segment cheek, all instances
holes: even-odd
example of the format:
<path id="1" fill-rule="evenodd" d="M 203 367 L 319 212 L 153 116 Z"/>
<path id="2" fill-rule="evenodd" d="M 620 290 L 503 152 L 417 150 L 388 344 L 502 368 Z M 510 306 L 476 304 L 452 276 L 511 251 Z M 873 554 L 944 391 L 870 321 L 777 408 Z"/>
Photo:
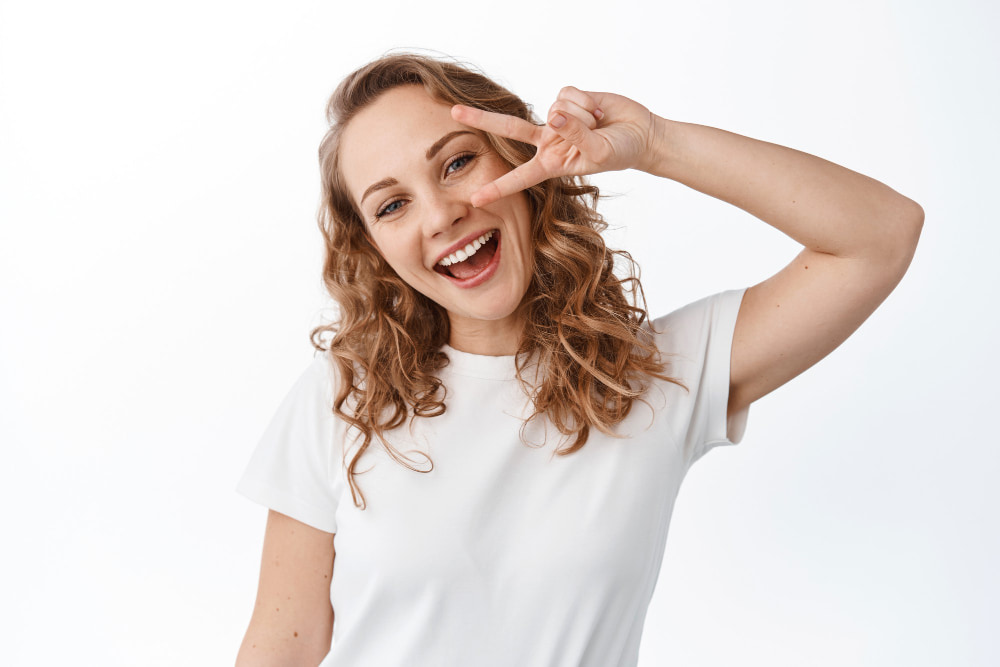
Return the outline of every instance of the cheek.
<path id="1" fill-rule="evenodd" d="M 476 178 L 471 180 L 477 181 L 477 188 L 488 183 L 493 181 L 512 170 L 499 156 L 492 152 L 488 152 L 480 157 L 480 167 L 477 171 Z"/>
<path id="2" fill-rule="evenodd" d="M 374 233 L 370 227 L 366 227 L 366 234 L 368 245 L 370 245 L 376 255 L 378 255 L 383 261 L 391 266 L 393 265 L 391 254 L 391 251 L 387 253 L 385 239 L 380 239 L 378 234 Z"/>
<path id="3" fill-rule="evenodd" d="M 408 269 L 412 269 L 415 253 L 413 244 L 395 235 L 387 234 L 381 237 L 371 235 L 372 243 L 376 250 L 386 263 L 398 274 L 405 273 Z"/>

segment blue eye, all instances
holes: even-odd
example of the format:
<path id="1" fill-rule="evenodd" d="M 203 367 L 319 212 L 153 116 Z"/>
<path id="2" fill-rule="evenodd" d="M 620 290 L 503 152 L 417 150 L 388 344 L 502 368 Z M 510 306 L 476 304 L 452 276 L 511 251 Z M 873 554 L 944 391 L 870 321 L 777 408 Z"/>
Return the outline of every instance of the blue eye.
<path id="1" fill-rule="evenodd" d="M 398 199 L 391 202 L 381 209 L 375 214 L 375 219 L 377 220 L 386 215 L 391 214 L 395 212 L 400 208 L 403 203 L 403 199 Z"/>
<path id="2" fill-rule="evenodd" d="M 445 176 L 449 176 L 462 170 L 477 157 L 476 153 L 469 152 L 458 155 L 450 162 L 445 166 Z M 391 201 L 374 214 L 374 220 L 379 221 L 382 217 L 390 215 L 400 210 L 406 202 L 405 198 Z"/>
<path id="3" fill-rule="evenodd" d="M 450 174 L 462 169 L 470 162 L 474 159 L 475 155 L 471 153 L 467 153 L 457 157 L 446 166 L 446 174 Z"/>

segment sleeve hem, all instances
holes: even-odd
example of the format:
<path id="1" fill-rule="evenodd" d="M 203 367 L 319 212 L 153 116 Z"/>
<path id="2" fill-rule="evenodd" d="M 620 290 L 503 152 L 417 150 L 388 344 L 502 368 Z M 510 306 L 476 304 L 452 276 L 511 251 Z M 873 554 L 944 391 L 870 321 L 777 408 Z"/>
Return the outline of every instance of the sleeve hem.
<path id="1" fill-rule="evenodd" d="M 712 388 L 712 425 L 711 436 L 705 444 L 708 448 L 720 445 L 735 445 L 742 441 L 748 420 L 749 406 L 727 418 L 731 369 L 732 346 L 736 322 L 746 288 L 722 293 L 714 306 L 713 321 L 714 325 L 711 337 L 709 358 L 718 359 L 711 378 Z"/>
<path id="2" fill-rule="evenodd" d="M 281 492 L 256 479 L 245 477 L 240 480 L 236 488 L 237 492 L 250 500 L 322 531 L 334 534 L 338 531 L 336 521 L 328 510 L 324 510 L 293 496 Z"/>

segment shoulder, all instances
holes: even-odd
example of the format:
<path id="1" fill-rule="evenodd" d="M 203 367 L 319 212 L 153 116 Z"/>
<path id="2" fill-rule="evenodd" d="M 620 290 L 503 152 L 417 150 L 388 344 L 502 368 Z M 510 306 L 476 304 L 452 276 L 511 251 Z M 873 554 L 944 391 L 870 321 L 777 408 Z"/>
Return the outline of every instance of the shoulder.
<path id="1" fill-rule="evenodd" d="M 273 510 L 328 533 L 336 533 L 335 513 L 343 486 L 340 473 L 345 426 L 333 411 L 332 388 L 335 376 L 332 365 L 325 354 L 317 352 L 282 400 L 260 438 L 237 488 L 241 494 Z"/>
<path id="2" fill-rule="evenodd" d="M 662 353 L 686 355 L 710 348 L 721 342 L 731 343 L 736 321 L 746 288 L 741 288 L 720 292 L 689 303 L 665 315 L 656 318 L 649 323 L 649 329 L 655 338 L 657 346 Z"/>
<path id="3" fill-rule="evenodd" d="M 333 409 L 338 372 L 334 363 L 326 352 L 316 351 L 309 363 L 301 370 L 278 406 L 266 430 L 263 440 L 269 441 L 275 450 L 291 451 L 293 442 L 301 446 L 311 442 L 316 448 L 323 447 L 337 426 L 337 420 Z"/>
<path id="4" fill-rule="evenodd" d="M 329 352 L 316 350 L 312 359 L 300 373 L 289 393 L 296 396 L 300 400 L 307 397 L 312 397 L 318 402 L 328 405 L 332 404 L 341 375 Z"/>
<path id="5" fill-rule="evenodd" d="M 304 374 L 310 378 L 314 384 L 326 391 L 331 392 L 339 380 L 339 372 L 329 352 L 325 351 L 316 351 L 312 360 L 306 369 Z"/>
<path id="6" fill-rule="evenodd" d="M 733 414 L 729 414 L 730 372 L 735 328 L 746 287 L 717 293 L 690 303 L 652 322 L 650 328 L 667 367 L 667 374 L 680 382 L 685 391 L 675 391 L 673 383 L 667 388 L 670 393 L 667 410 L 677 442 L 683 443 L 686 459 L 690 464 L 718 444 L 740 442 L 745 428 L 747 414 L 745 409 Z"/>

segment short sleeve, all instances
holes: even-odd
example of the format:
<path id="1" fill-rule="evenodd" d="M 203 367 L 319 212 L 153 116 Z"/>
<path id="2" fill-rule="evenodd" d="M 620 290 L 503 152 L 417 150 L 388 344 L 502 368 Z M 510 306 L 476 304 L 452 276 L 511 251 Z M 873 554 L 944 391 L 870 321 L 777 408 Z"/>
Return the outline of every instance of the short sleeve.
<path id="1" fill-rule="evenodd" d="M 318 352 L 313 361 L 300 376 L 279 406 L 263 434 L 237 487 L 239 493 L 258 503 L 323 531 L 334 533 L 338 530 L 335 517 L 341 488 L 339 481 L 340 458 L 335 453 L 336 418 L 332 411 L 332 367 L 324 354 Z"/>
<path id="2" fill-rule="evenodd" d="M 682 381 L 689 391 L 676 392 L 677 404 L 671 406 L 673 435 L 683 448 L 688 467 L 715 446 L 738 444 L 743 439 L 750 406 L 727 419 L 730 378 L 730 364 L 734 330 L 745 288 L 718 293 L 689 304 L 653 322 L 659 347 L 668 362 L 668 374 Z"/>

